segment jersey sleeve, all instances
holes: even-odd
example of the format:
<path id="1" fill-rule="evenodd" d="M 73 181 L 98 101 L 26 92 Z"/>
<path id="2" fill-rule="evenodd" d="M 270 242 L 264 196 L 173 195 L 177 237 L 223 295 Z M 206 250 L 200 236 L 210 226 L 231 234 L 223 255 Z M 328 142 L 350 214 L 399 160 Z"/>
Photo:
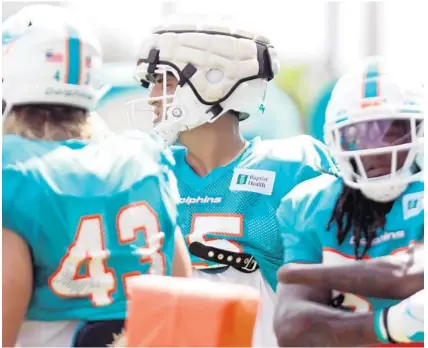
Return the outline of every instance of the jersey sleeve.
<path id="1" fill-rule="evenodd" d="M 30 245 L 38 238 L 36 231 L 40 227 L 39 223 L 34 220 L 34 215 L 38 214 L 41 208 L 38 200 L 40 193 L 34 186 L 29 184 L 31 177 L 24 164 L 35 156 L 35 151 L 30 145 L 29 141 L 17 135 L 9 134 L 2 137 L 2 145 L 2 219 L 2 226 L 16 233 Z"/>
<path id="2" fill-rule="evenodd" d="M 159 209 L 163 228 L 163 232 L 169 235 L 173 235 L 176 228 L 177 214 L 177 205 L 179 201 L 179 197 L 176 179 L 173 170 L 175 166 L 175 161 L 170 149 L 166 148 L 165 143 L 157 136 L 153 134 L 148 134 L 137 131 L 127 132 L 126 135 L 129 138 L 134 139 L 140 142 L 141 152 L 139 159 L 144 155 L 147 161 L 139 162 L 144 168 L 148 168 L 147 162 L 152 164 L 152 173 L 156 173 L 159 183 L 152 187 L 153 191 L 152 197 L 156 202 L 155 206 Z"/>
<path id="3" fill-rule="evenodd" d="M 284 253 L 283 258 L 284 264 L 291 263 L 322 263 L 322 245 L 315 230 L 311 228 L 312 224 L 305 215 L 306 210 L 309 209 L 304 202 L 299 201 L 298 186 L 295 190 L 291 191 L 281 202 L 277 212 L 277 216 L 280 227 Z"/>
<path id="4" fill-rule="evenodd" d="M 297 181 L 300 182 L 316 177 L 324 173 L 336 176 L 339 176 L 339 171 L 338 167 L 330 153 L 326 145 L 310 136 L 306 135 L 301 136 L 302 142 L 302 150 L 303 154 L 302 159 L 303 159 L 301 167 L 297 174 Z"/>
<path id="5" fill-rule="evenodd" d="M 178 189 L 177 180 L 173 171 L 175 166 L 175 162 L 170 150 L 168 149 L 161 152 L 161 164 L 163 165 L 163 169 L 161 187 L 162 198 L 166 208 L 168 216 L 170 217 L 173 230 L 177 227 L 177 205 L 179 202 L 179 193 Z"/>
<path id="6" fill-rule="evenodd" d="M 164 141 L 158 136 L 154 134 L 148 134 L 137 131 L 126 132 L 126 136 L 141 140 L 143 140 L 143 152 L 150 155 L 150 156 L 156 163 L 156 165 L 160 167 L 160 186 L 162 198 L 167 210 L 167 214 L 172 220 L 175 225 L 177 212 L 176 206 L 179 201 L 179 195 L 177 181 L 173 172 L 175 165 L 175 160 L 170 149 L 166 147 Z"/>
<path id="7" fill-rule="evenodd" d="M 22 188 L 24 184 L 25 174 L 20 171 L 10 167 L 2 168 L 2 227 L 13 231 L 26 241 L 29 246 L 31 243 L 31 237 L 28 232 L 32 230 L 30 225 L 31 221 L 26 213 L 26 209 L 31 208 L 22 206 L 21 202 L 26 200 L 27 193 Z"/>

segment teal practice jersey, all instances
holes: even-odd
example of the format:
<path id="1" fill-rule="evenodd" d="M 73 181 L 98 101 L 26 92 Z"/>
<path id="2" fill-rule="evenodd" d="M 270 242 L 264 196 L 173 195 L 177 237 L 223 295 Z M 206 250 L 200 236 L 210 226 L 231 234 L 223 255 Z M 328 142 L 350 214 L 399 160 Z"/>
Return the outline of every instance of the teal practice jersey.
<path id="1" fill-rule="evenodd" d="M 173 159 L 161 150 L 154 138 L 142 134 L 129 136 L 110 135 L 103 139 L 87 141 L 71 140 L 60 142 L 27 140 L 15 135 L 3 136 L 3 162 L 2 166 L 3 184 L 3 227 L 13 231 L 26 241 L 32 254 L 34 271 L 34 288 L 26 319 L 43 321 L 125 319 L 127 284 L 131 277 L 141 274 L 170 274 L 174 247 L 174 234 L 176 227 L 176 205 L 178 198 L 175 178 L 172 173 Z"/>
<path id="2" fill-rule="evenodd" d="M 326 229 L 337 200 L 343 188 L 343 183 L 341 179 L 330 175 L 323 175 L 300 184 L 284 198 L 278 211 L 278 218 L 281 225 L 284 249 L 284 263 L 321 263 L 335 265 L 355 261 L 355 241 L 352 233 L 348 233 L 342 244 L 337 243 L 337 223 L 332 223 L 330 230 Z M 394 201 L 392 208 L 386 216 L 386 223 L 384 229 L 378 229 L 370 247 L 364 258 L 372 258 L 384 256 L 406 250 L 410 244 L 423 241 L 424 211 L 423 205 L 424 187 L 423 182 L 417 182 L 409 185 L 405 192 Z M 384 308 L 399 302 L 394 300 L 373 298 L 366 298 L 352 294 L 344 294 L 344 300 L 340 307 L 358 311 L 370 311 Z M 360 241 L 359 256 L 362 252 L 366 241 L 363 237 Z M 340 294 L 335 290 L 332 297 Z"/>
<path id="3" fill-rule="evenodd" d="M 282 198 L 295 186 L 303 181 L 320 175 L 322 171 L 335 172 L 335 167 L 324 145 L 308 136 L 303 135 L 292 138 L 277 140 L 263 140 L 256 138 L 251 141 L 244 153 L 226 166 L 217 168 L 204 177 L 198 176 L 188 164 L 185 158 L 187 150 L 183 147 L 175 147 L 173 151 L 176 163 L 175 172 L 177 179 L 180 197 L 178 222 L 187 243 L 198 242 L 224 250 L 249 253 L 256 259 L 263 275 L 275 291 L 276 287 L 276 271 L 281 266 L 283 252 L 279 226 L 276 216 L 276 211 Z M 192 265 L 199 269 L 220 267 L 216 263 L 192 256 Z"/>

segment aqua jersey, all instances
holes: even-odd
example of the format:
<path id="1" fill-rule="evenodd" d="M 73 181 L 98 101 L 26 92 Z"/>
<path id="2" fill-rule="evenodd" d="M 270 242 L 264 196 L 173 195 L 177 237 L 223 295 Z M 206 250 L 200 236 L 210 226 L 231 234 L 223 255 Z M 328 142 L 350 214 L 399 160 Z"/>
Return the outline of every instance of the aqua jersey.
<path id="1" fill-rule="evenodd" d="M 336 223 L 332 224 L 330 230 L 326 230 L 337 199 L 342 191 L 343 183 L 341 179 L 330 175 L 323 175 L 298 185 L 282 202 L 277 214 L 281 225 L 284 248 L 284 263 L 321 263 L 335 265 L 356 260 L 354 251 L 355 241 L 352 233 L 348 233 L 342 244 L 338 244 Z M 408 186 L 405 192 L 395 200 L 390 211 L 386 216 L 386 223 L 384 229 L 379 228 L 370 248 L 364 258 L 374 258 L 388 255 L 405 250 L 412 243 L 423 241 L 424 210 L 423 205 L 424 184 L 419 181 Z M 400 302 L 396 300 L 363 297 L 345 293 L 341 307 L 349 310 L 370 311 L 385 308 Z M 363 237 L 360 241 L 359 255 L 361 255 L 366 242 Z M 333 291 L 333 297 L 340 295 L 337 291 Z"/>
<path id="2" fill-rule="evenodd" d="M 71 140 L 62 142 L 32 141 L 13 135 L 5 135 L 3 139 L 3 163 L 2 167 L 3 183 L 3 227 L 12 230 L 25 240 L 32 254 L 34 271 L 34 288 L 26 319 L 43 321 L 124 319 L 126 310 L 126 284 L 132 276 L 149 273 L 170 275 L 171 271 L 176 223 L 176 203 L 178 196 L 175 180 L 171 175 L 172 157 L 168 159 L 152 138 L 145 135 L 137 136 L 109 136 L 104 139 L 88 141 Z"/>
<path id="3" fill-rule="evenodd" d="M 325 146 L 311 137 L 305 135 L 292 138 L 277 140 L 261 140 L 257 138 L 252 140 L 243 154 L 226 166 L 217 168 L 204 177 L 198 176 L 188 164 L 185 158 L 187 150 L 183 147 L 175 147 L 173 152 L 176 163 L 175 172 L 177 179 L 180 197 L 178 223 L 188 244 L 197 241 L 220 249 L 251 254 L 258 263 L 263 276 L 274 290 L 276 289 L 276 271 L 281 266 L 283 252 L 279 226 L 276 216 L 276 211 L 282 198 L 295 186 L 303 181 L 320 175 L 322 171 L 330 172 L 336 170 Z M 193 266 L 197 268 L 214 268 L 220 265 L 191 255 Z"/>

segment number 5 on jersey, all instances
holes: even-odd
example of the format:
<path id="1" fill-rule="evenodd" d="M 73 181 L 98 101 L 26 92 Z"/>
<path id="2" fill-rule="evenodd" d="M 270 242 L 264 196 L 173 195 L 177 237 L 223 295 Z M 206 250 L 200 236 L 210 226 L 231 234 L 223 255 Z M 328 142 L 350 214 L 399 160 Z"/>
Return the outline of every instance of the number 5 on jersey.
<path id="1" fill-rule="evenodd" d="M 111 294 L 117 289 L 117 278 L 113 270 L 108 268 L 107 261 L 110 254 L 105 245 L 104 229 L 101 215 L 83 216 L 79 222 L 74 240 L 63 257 L 58 268 L 49 279 L 49 285 L 51 289 L 57 296 L 70 298 L 79 297 L 89 297 L 95 307 L 112 304 Z M 145 202 L 138 202 L 124 207 L 118 212 L 116 220 L 116 231 L 119 244 L 127 244 L 136 241 L 136 233 L 144 233 L 146 245 L 133 251 L 136 255 L 140 255 L 140 262 L 150 262 L 149 273 L 165 274 L 165 257 L 161 251 L 163 240 L 158 217 L 155 211 Z M 132 272 L 123 276 L 125 290 L 127 279 L 138 274 Z M 87 267 L 84 275 L 79 275 L 79 268 L 86 263 Z"/>
<path id="2" fill-rule="evenodd" d="M 205 213 L 203 214 L 194 214 L 192 218 L 191 231 L 187 237 L 187 242 L 189 245 L 193 242 L 200 242 L 206 245 L 229 251 L 241 253 L 243 252 L 242 246 L 237 242 L 233 240 L 226 240 L 225 237 L 242 237 L 244 229 L 243 216 L 240 214 L 209 214 Z M 193 267 L 200 269 L 209 268 L 223 267 L 223 265 L 218 265 L 208 266 L 208 263 L 204 262 L 192 262 Z M 220 237 L 218 238 L 208 238 L 207 234 Z"/>

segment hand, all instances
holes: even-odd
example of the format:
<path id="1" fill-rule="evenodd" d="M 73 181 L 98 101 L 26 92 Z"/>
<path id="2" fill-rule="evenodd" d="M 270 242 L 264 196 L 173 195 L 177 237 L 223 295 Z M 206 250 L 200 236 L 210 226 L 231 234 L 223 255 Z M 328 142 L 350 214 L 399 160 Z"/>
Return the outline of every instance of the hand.
<path id="1" fill-rule="evenodd" d="M 386 309 L 380 310 L 375 313 L 374 322 L 374 327 L 379 340 L 383 343 L 401 343 L 424 342 L 424 290 L 422 290 L 397 304 Z"/>

